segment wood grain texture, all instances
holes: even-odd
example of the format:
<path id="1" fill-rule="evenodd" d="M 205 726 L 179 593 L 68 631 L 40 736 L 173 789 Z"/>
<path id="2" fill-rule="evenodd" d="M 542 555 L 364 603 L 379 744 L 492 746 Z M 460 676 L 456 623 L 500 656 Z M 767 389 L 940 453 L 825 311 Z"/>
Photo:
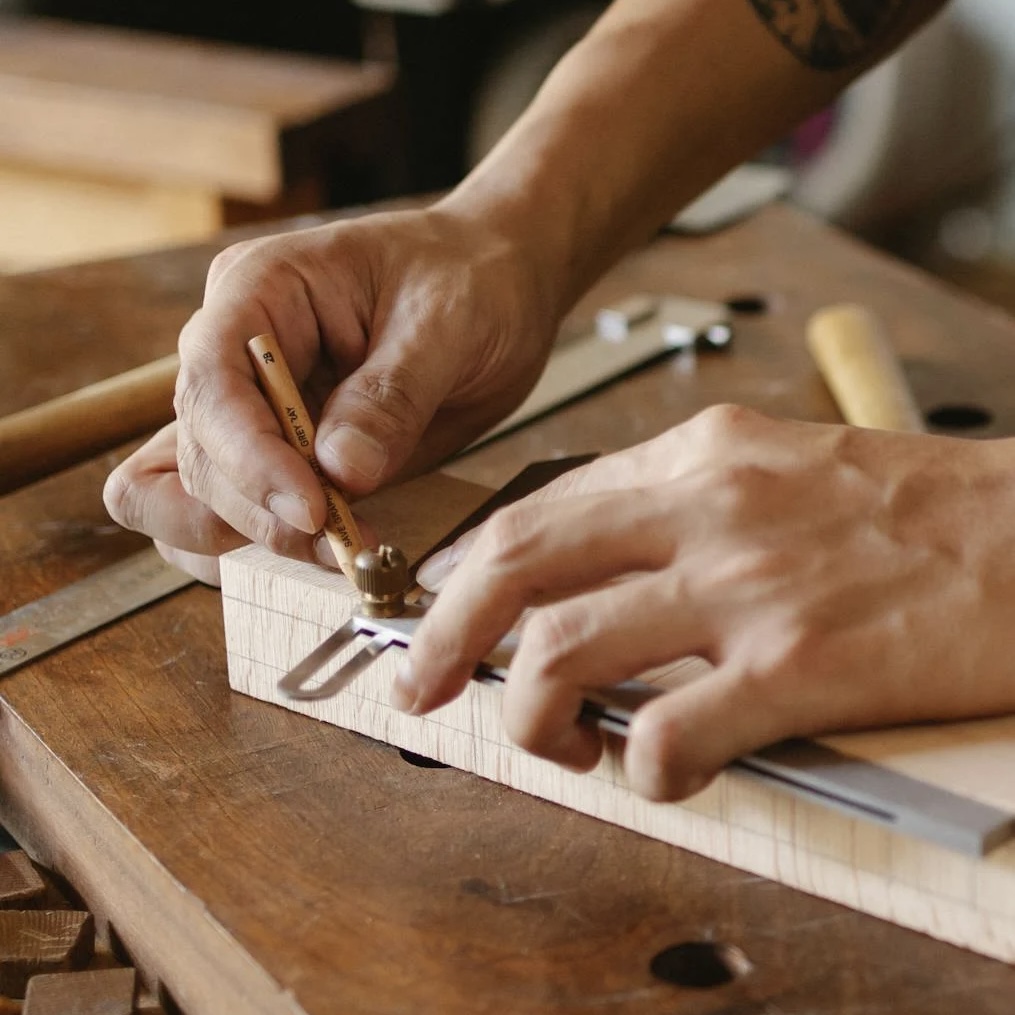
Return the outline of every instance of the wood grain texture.
<path id="1" fill-rule="evenodd" d="M 1014 968 L 454 769 L 430 770 L 407 764 L 392 747 L 228 690 L 219 594 L 196 586 L 12 675 L 0 687 L 0 819 L 37 859 L 69 879 L 101 922 L 109 920 L 130 956 L 189 1015 L 420 1013 L 439 1015 L 674 1015 L 758 1015 L 775 1011 L 829 1015 L 1011 1015 Z M 836 409 L 802 342 L 805 320 L 819 306 L 845 299 L 868 299 L 892 331 L 923 410 L 947 401 L 978 402 L 994 414 L 983 434 L 1015 433 L 1015 403 L 1010 390 L 1015 332 L 1011 321 L 786 208 L 774 208 L 721 234 L 698 240 L 666 238 L 626 260 L 577 309 L 568 326 L 584 332 L 597 307 L 634 292 L 680 290 L 705 300 L 760 293 L 771 308 L 764 316 L 737 316 L 736 347 L 728 358 L 699 357 L 693 373 L 664 362 L 453 463 L 455 476 L 498 487 L 529 461 L 630 445 L 721 399 L 806 419 L 837 419 Z M 214 244 L 0 280 L 0 414 L 6 414 L 168 353 L 200 296 Z M 98 495 L 118 452 L 0 498 L 0 613 L 40 596 L 141 548 L 142 539 L 111 527 Z M 719 941 L 741 949 L 752 971 L 715 990 L 692 990 L 662 981 L 649 971 L 653 955 L 681 941 Z"/>
<path id="2" fill-rule="evenodd" d="M 0 217 L 5 225 L 0 242 L 0 272 L 28 271 L 83 261 L 137 253 L 143 250 L 200 241 L 215 234 L 224 225 L 221 196 L 206 187 L 168 185 L 144 180 L 110 180 L 91 175 L 0 163 Z"/>
<path id="3" fill-rule="evenodd" d="M 137 32 L 40 20 L 6 19 L 0 28 L 0 160 L 122 180 L 143 180 L 188 185 L 251 200 L 267 201 L 281 192 L 288 168 L 306 158 L 310 132 L 331 128 L 335 117 L 390 92 L 393 78 L 390 68 L 256 50 Z"/>
<path id="4" fill-rule="evenodd" d="M 24 904 L 40 898 L 46 891 L 46 885 L 33 866 L 29 857 L 20 849 L 0 854 L 0 909 L 22 908 Z"/>
<path id="5" fill-rule="evenodd" d="M 403 715 L 388 704 L 387 693 L 402 651 L 391 648 L 339 695 L 322 701 L 296 702 L 277 689 L 278 680 L 360 606 L 353 585 L 316 567 L 278 558 L 259 546 L 227 554 L 222 563 L 222 593 L 231 686 L 237 690 L 451 765 L 667 842 L 1006 961 L 1015 961 L 1015 841 L 1001 847 L 984 859 L 964 856 L 787 795 L 784 791 L 732 771 L 684 805 L 654 805 L 629 792 L 615 744 L 592 774 L 576 775 L 518 749 L 503 732 L 498 691 L 479 684 L 471 685 L 459 700 L 422 719 Z M 1006 777 L 1015 763 L 1015 716 L 973 723 L 941 724 L 921 730 L 917 747 L 911 730 L 864 733 L 853 750 L 853 736 L 836 736 L 833 743 L 846 756 L 863 757 L 932 785 L 1015 812 L 1015 780 Z M 446 529 L 460 519 L 453 508 L 460 484 L 438 474 L 415 482 L 401 499 L 405 515 L 447 517 Z M 706 663 L 689 660 L 644 676 L 645 681 L 664 688 L 710 675 Z M 333 669 L 364 646 L 362 638 L 335 659 Z"/>
<path id="6" fill-rule="evenodd" d="M 120 968 L 40 975 L 33 978 L 28 984 L 22 1015 L 133 1015 L 137 976 L 133 969 Z"/>
<path id="7" fill-rule="evenodd" d="M 82 968 L 91 960 L 94 947 L 94 923 L 90 914 L 68 910 L 28 910 L 24 911 L 0 911 L 0 994 L 16 998 L 23 998 L 29 981 L 35 974 Z"/>

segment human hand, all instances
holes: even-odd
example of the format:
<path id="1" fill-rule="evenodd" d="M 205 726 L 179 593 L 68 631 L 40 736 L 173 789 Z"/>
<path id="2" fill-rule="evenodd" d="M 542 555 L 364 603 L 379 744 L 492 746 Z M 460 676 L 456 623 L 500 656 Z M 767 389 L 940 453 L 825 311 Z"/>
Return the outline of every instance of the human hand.
<path id="1" fill-rule="evenodd" d="M 522 748 L 580 771 L 595 766 L 603 748 L 601 733 L 577 720 L 583 696 L 689 655 L 702 656 L 715 666 L 706 676 L 662 695 L 639 709 L 632 722 L 623 760 L 632 788 L 653 800 L 677 799 L 698 791 L 730 760 L 785 737 L 899 722 L 975 716 L 1015 709 L 1015 452 L 1010 441 L 984 442 L 773 420 L 746 409 L 719 406 L 635 448 L 596 461 L 502 512 L 420 573 L 425 584 L 444 585 L 416 636 L 392 691 L 394 704 L 419 715 L 460 693 L 480 660 L 531 606 L 505 687 L 503 718 L 507 732 Z"/>
<path id="2" fill-rule="evenodd" d="M 217 581 L 217 555 L 246 541 L 256 541 L 283 555 L 334 562 L 326 543 L 315 539 L 327 517 L 323 494 L 309 465 L 289 446 L 256 383 L 245 343 L 256 334 L 274 332 L 318 422 L 316 454 L 329 479 L 354 499 L 395 478 L 421 471 L 479 435 L 522 400 L 542 369 L 560 314 L 536 268 L 504 237 L 437 206 L 430 209 L 377 215 L 235 245 L 216 257 L 209 272 L 204 303 L 184 329 L 180 341 L 181 368 L 176 393 L 177 424 L 163 430 L 111 474 L 104 493 L 108 511 L 121 525 L 151 534 L 164 557 L 209 582 Z"/>

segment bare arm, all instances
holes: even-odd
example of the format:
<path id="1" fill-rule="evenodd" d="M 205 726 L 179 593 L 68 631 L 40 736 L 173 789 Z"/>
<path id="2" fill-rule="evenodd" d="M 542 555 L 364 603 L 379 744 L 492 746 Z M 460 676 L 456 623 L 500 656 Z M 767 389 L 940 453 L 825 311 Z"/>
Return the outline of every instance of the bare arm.
<path id="1" fill-rule="evenodd" d="M 531 106 L 486 160 L 454 193 L 446 205 L 500 224 L 530 256 L 540 261 L 546 282 L 565 309 L 619 255 L 646 238 L 722 173 L 783 135 L 812 112 L 825 106 L 858 74 L 884 56 L 942 5 L 943 0 L 617 0 L 589 33 L 558 65 Z"/>

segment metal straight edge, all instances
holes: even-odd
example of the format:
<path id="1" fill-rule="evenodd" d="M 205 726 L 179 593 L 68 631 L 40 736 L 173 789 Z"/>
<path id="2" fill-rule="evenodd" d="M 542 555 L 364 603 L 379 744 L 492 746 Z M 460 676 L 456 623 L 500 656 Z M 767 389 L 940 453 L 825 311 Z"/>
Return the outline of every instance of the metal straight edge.
<path id="1" fill-rule="evenodd" d="M 861 817 L 904 834 L 970 855 L 981 857 L 1015 834 L 1015 815 L 877 764 L 847 754 L 811 740 L 797 739 L 778 743 L 737 761 L 737 767 L 749 775 L 781 785 L 800 797 L 824 804 L 853 817 Z"/>
<path id="2" fill-rule="evenodd" d="M 14 610 L 0 620 L 0 677 L 66 644 L 192 583 L 195 579 L 164 561 L 153 547 L 149 547 L 57 591 Z"/>

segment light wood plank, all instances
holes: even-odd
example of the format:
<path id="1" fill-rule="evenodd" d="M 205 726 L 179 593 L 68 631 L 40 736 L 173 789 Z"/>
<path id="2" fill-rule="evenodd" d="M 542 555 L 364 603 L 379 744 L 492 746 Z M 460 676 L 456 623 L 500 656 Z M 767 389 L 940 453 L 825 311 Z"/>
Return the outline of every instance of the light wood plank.
<path id="1" fill-rule="evenodd" d="M 129 254 L 165 246 L 205 240 L 223 226 L 223 210 L 220 196 L 202 187 L 166 185 L 142 181 L 123 181 L 0 162 L 0 219 L 4 224 L 0 239 L 0 272 L 26 271 L 91 259 Z"/>
<path id="2" fill-rule="evenodd" d="M 292 702 L 277 690 L 278 679 L 348 617 L 359 601 L 346 579 L 312 566 L 277 558 L 261 548 L 247 546 L 223 560 L 223 600 L 231 686 L 236 690 L 353 730 L 642 833 L 994 957 L 1015 961 L 1015 843 L 1007 843 L 984 860 L 958 854 L 801 800 L 734 772 L 724 773 L 711 787 L 683 805 L 649 803 L 629 791 L 616 753 L 608 752 L 595 772 L 578 776 L 524 753 L 507 740 L 501 726 L 499 692 L 475 683 L 456 701 L 425 718 L 408 717 L 388 706 L 387 693 L 400 653 L 390 649 L 343 694 L 320 702 Z M 1004 775 L 1011 770 L 1009 755 L 994 748 L 1015 737 L 1015 718 L 827 738 L 830 745 L 953 792 L 1015 810 L 1015 784 Z M 421 478 L 402 494 L 403 518 L 446 517 L 446 529 L 462 516 L 449 510 L 452 495 L 461 495 L 461 485 L 439 475 Z M 688 679 L 686 666 L 652 675 L 658 681 Z M 400 538 L 390 513 L 397 508 L 397 493 L 389 494 L 387 531 Z M 336 659 L 336 665 L 361 646 L 357 645 Z"/>

